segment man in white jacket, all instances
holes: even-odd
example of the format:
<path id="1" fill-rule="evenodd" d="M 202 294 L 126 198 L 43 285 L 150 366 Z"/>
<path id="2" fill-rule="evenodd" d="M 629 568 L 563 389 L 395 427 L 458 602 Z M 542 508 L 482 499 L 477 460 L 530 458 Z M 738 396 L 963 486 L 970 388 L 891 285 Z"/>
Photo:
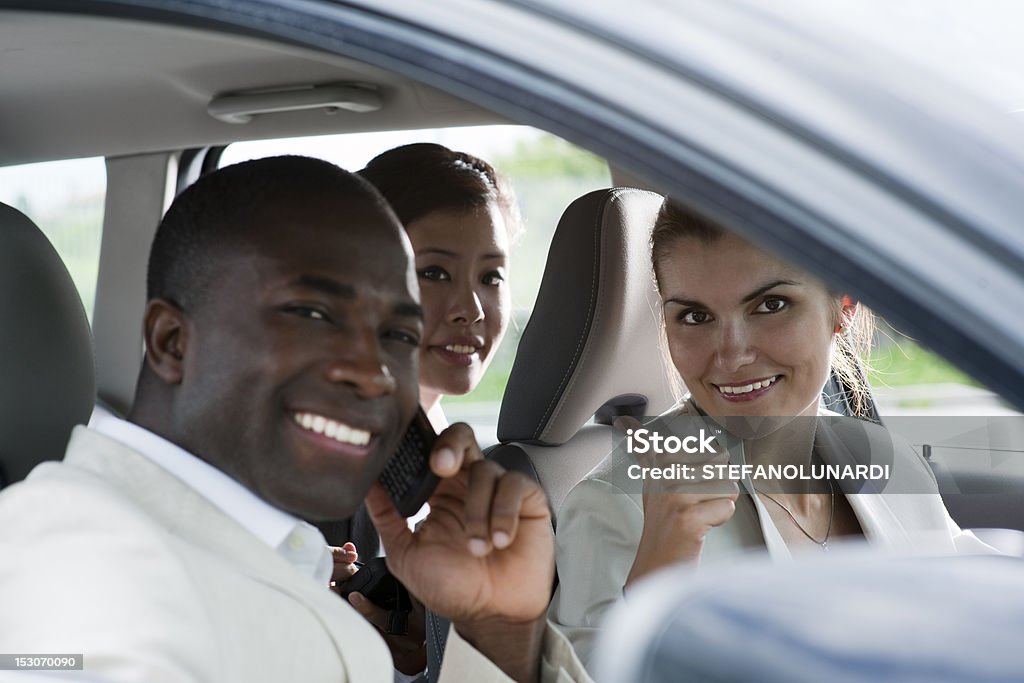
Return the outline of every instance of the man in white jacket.
<path id="1" fill-rule="evenodd" d="M 417 407 L 417 348 L 423 323 L 410 247 L 396 218 L 376 192 L 357 177 L 324 162 L 297 156 L 242 163 L 203 177 L 176 200 L 158 228 L 150 258 L 144 326 L 145 358 L 129 419 L 104 418 L 74 431 L 63 462 L 40 465 L 27 480 L 0 494 L 0 652 L 82 652 L 89 679 L 116 681 L 389 681 L 393 673 L 387 648 L 372 626 L 327 588 L 333 562 L 317 529 L 303 521 L 350 517 L 364 499 L 383 540 L 391 569 L 424 604 L 453 621 L 442 677 L 448 680 L 586 680 L 570 648 L 543 620 L 553 576 L 553 548 L 547 502 L 535 483 L 483 460 L 469 427 L 457 424 L 440 436 L 430 461 L 442 481 L 431 501 L 432 515 L 414 535 L 375 481 Z"/>

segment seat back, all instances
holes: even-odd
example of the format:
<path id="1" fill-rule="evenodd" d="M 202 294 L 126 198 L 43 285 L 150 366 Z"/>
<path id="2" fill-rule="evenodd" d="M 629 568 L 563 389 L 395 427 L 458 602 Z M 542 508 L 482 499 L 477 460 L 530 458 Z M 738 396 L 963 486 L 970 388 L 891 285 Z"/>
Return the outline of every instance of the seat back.
<path id="1" fill-rule="evenodd" d="M 555 516 L 566 493 L 611 451 L 610 426 L 586 425 L 602 406 L 624 404 L 630 413 L 657 414 L 671 407 L 676 401 L 673 391 L 674 372 L 664 361 L 661 345 L 660 305 L 651 270 L 650 234 L 663 198 L 656 193 L 627 188 L 594 191 L 574 201 L 564 212 L 553 238 L 537 302 L 519 346 L 499 415 L 498 434 L 500 445 L 489 456 L 510 468 L 530 471 L 546 491 Z M 608 418 L 621 410 L 602 411 Z"/>
<path id="2" fill-rule="evenodd" d="M 0 203 L 0 376 L 0 484 L 0 488 L 24 478 L 33 467 L 44 460 L 62 459 L 72 426 L 87 423 L 95 401 L 95 377 L 91 334 L 87 318 L 73 281 L 58 254 L 36 225 L 22 213 Z"/>
<path id="3" fill-rule="evenodd" d="M 602 407 L 605 420 L 624 410 L 644 414 L 661 413 L 674 405 L 673 372 L 664 364 L 660 347 L 660 305 L 651 270 L 649 237 L 663 198 L 657 193 L 627 188 L 592 191 L 576 200 L 565 210 L 553 237 L 537 301 L 521 340 L 502 402 L 498 425 L 498 443 L 486 455 L 509 469 L 523 472 L 541 484 L 549 499 L 553 521 L 567 493 L 612 451 L 611 426 L 587 423 Z M 428 682 L 438 681 L 449 622 L 428 611 L 427 620 Z"/>

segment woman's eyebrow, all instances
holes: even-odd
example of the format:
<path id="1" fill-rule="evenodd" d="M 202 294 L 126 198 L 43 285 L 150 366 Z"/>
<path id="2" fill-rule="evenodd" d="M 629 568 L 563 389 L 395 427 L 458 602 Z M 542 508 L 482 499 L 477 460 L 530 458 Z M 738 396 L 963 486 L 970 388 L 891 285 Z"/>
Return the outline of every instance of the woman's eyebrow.
<path id="1" fill-rule="evenodd" d="M 800 282 L 791 280 L 780 279 L 780 280 L 773 281 L 760 287 L 743 298 L 741 303 L 747 303 L 755 299 L 764 293 L 780 285 L 786 285 L 797 286 L 801 284 Z"/>
<path id="2" fill-rule="evenodd" d="M 416 250 L 415 256 L 428 255 L 439 255 L 452 258 L 456 258 L 460 255 L 453 251 L 447 249 L 431 247 L 427 247 L 422 249 Z M 493 252 L 482 255 L 481 260 L 488 260 L 507 259 L 507 254 L 504 252 Z"/>
<path id="3" fill-rule="evenodd" d="M 684 299 L 676 297 L 663 300 L 663 307 L 664 307 L 670 304 L 675 304 L 686 307 L 695 308 L 706 308 L 706 306 L 700 302 L 693 300 Z"/>
<path id="4" fill-rule="evenodd" d="M 439 248 L 428 247 L 420 250 L 416 250 L 415 254 L 416 256 L 428 254 L 433 255 L 440 255 L 454 258 L 459 255 L 455 252 L 450 250 Z"/>
<path id="5" fill-rule="evenodd" d="M 764 293 L 778 286 L 786 285 L 795 286 L 802 284 L 798 281 L 784 279 L 780 279 L 765 284 L 749 294 L 742 299 L 742 303 L 748 303 Z M 679 297 L 673 297 L 663 300 L 663 307 L 669 304 L 675 304 L 686 307 L 695 308 L 708 308 L 702 302 Z"/>

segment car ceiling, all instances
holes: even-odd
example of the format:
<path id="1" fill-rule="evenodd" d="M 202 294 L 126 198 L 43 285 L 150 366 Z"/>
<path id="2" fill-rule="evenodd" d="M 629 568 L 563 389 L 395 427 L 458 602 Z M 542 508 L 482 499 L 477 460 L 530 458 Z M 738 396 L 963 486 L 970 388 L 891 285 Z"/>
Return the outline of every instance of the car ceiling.
<path id="1" fill-rule="evenodd" d="M 44 13 L 3 12 L 0 22 L 0 128 L 5 143 L 0 148 L 0 166 L 64 158 L 111 156 L 221 144 L 238 140 L 508 122 L 493 113 L 396 74 L 349 59 L 247 37 L 119 20 Z M 245 124 L 224 123 L 207 114 L 207 105 L 216 96 L 242 91 L 337 83 L 369 84 L 377 89 L 384 106 L 374 113 L 328 112 L 323 109 L 262 115 Z"/>
<path id="2" fill-rule="evenodd" d="M 1018 405 L 1024 405 L 1024 375 L 1020 362 L 1021 319 L 1010 305 L 1021 300 L 1019 216 L 1021 174 L 1017 128 L 1010 130 L 1005 117 L 896 62 L 879 71 L 858 42 L 839 52 L 799 13 L 765 17 L 745 2 L 687 1 L 666 6 L 658 0 L 636 2 L 625 15 L 606 4 L 492 0 L 311 0 L 297 3 L 251 0 L 0 0 L 0 4 L 65 11 L 70 5 L 102 15 L 132 13 L 218 29 L 222 26 L 348 55 L 355 54 L 580 144 L 662 188 L 838 287 L 848 288 L 908 333 L 932 342 L 938 351 Z M 352 61 L 240 39 L 216 39 L 220 50 L 236 44 L 235 57 L 195 63 L 187 86 L 180 81 L 191 59 L 157 57 L 157 44 L 174 35 L 204 43 L 200 33 L 164 29 L 148 31 L 111 19 L 108 34 L 45 30 L 44 20 L 5 13 L 0 22 L 4 54 L 0 69 L 0 127 L 7 143 L 0 163 L 90 154 L 123 154 L 261 137 L 343 131 L 342 125 L 305 125 L 332 119 L 314 111 L 236 127 L 210 120 L 204 109 L 210 98 L 232 89 L 300 84 L 314 79 L 310 71 L 269 72 L 268 55 L 301 60 L 302 68 L 323 67 L 332 81 L 351 70 Z M 156 79 L 190 105 L 174 112 L 132 86 L 97 96 L 74 75 L 85 54 L 132 33 L 132 50 L 121 44 L 116 57 L 88 71 L 129 69 L 143 86 Z M 9 53 L 60 35 L 83 52 L 68 51 L 51 77 L 24 54 L 12 69 Z M 488 116 L 472 106 L 439 114 L 412 95 L 417 111 L 402 128 Z M 75 104 L 51 89 L 62 83 L 93 103 Z M 238 80 L 208 82 L 220 73 L 214 66 L 228 67 Z M 31 108 L 35 86 L 46 90 Z M 51 137 L 64 142 L 43 153 Z"/>

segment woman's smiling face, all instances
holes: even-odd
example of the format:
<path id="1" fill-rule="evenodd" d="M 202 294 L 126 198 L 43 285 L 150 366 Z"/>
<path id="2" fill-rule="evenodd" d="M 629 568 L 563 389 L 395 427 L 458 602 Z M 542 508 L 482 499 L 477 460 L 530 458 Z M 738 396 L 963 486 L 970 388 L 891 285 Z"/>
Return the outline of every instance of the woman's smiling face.
<path id="1" fill-rule="evenodd" d="M 792 268 L 761 249 L 729 233 L 708 242 L 697 237 L 675 237 L 657 264 L 670 356 L 697 405 L 711 416 L 747 415 L 768 416 L 816 415 L 822 389 L 830 371 L 834 330 L 838 321 L 836 301 L 820 282 L 805 273 Z"/>
<path id="2" fill-rule="evenodd" d="M 510 296 L 508 284 L 508 235 L 501 212 L 493 204 L 476 210 L 464 211 L 435 211 L 410 223 L 406 228 L 413 246 L 424 315 L 424 333 L 420 356 L 420 391 L 425 403 L 440 396 L 465 394 L 476 387 L 507 330 L 510 308 Z"/>

